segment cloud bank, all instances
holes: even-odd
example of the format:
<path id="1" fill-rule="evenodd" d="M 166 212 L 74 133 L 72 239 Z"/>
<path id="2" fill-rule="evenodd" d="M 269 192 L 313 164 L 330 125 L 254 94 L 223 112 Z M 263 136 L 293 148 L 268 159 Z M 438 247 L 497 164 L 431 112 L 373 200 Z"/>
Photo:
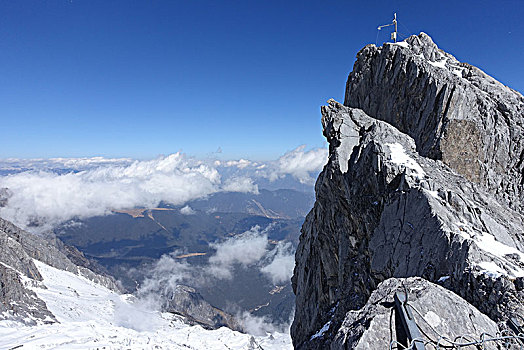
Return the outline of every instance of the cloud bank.
<path id="1" fill-rule="evenodd" d="M 327 158 L 327 150 L 322 148 L 306 151 L 303 145 L 274 161 L 258 162 L 242 159 L 235 161 L 200 160 L 177 153 L 151 160 L 141 161 L 124 158 L 105 158 L 101 157 L 69 159 L 61 158 L 25 160 L 12 159 L 0 160 L 0 183 L 0 216 L 24 228 L 30 228 L 34 231 L 49 229 L 63 222 L 76 218 L 84 218 L 112 213 L 111 211 L 138 207 L 152 208 L 163 202 L 178 205 L 222 191 L 251 193 L 258 194 L 259 188 L 258 181 L 272 181 L 289 176 L 302 183 L 313 184 L 313 179 L 325 163 Z"/>
<path id="2" fill-rule="evenodd" d="M 222 189 L 229 192 L 235 192 L 252 193 L 257 194 L 259 193 L 258 189 L 258 185 L 254 183 L 253 179 L 246 177 L 232 177 L 224 182 Z"/>
<path id="3" fill-rule="evenodd" d="M 274 250 L 271 252 L 270 263 L 260 268 L 260 271 L 266 275 L 275 285 L 283 283 L 289 280 L 292 275 L 295 264 L 294 254 L 294 250 L 290 242 L 283 243 L 279 242 Z"/>
<path id="4" fill-rule="evenodd" d="M 198 288 L 212 280 L 232 279 L 235 267 L 245 268 L 254 267 L 260 271 L 271 281 L 275 284 L 281 284 L 289 282 L 294 269 L 294 251 L 291 243 L 278 243 L 275 247 L 268 241 L 268 232 L 274 227 L 270 225 L 262 230 L 258 225 L 243 233 L 209 245 L 216 251 L 209 258 L 207 264 L 199 265 L 190 265 L 183 260 L 176 258 L 182 252 L 176 251 L 162 256 L 147 273 L 148 277 L 144 281 L 139 294 L 145 295 L 160 291 L 158 294 L 166 295 L 175 290 L 177 284 L 187 284 Z"/>
<path id="5" fill-rule="evenodd" d="M 314 149 L 309 151 L 304 151 L 306 146 L 302 145 L 292 151 L 288 152 L 278 159 L 277 163 L 278 165 L 277 169 L 270 174 L 270 179 L 274 180 L 279 177 L 289 174 L 298 179 L 301 183 L 305 183 L 313 181 L 310 173 L 320 171 L 327 161 L 328 153 L 327 149 L 323 148 Z"/>
<path id="6" fill-rule="evenodd" d="M 262 230 L 258 225 L 241 234 L 210 245 L 216 250 L 209 258 L 206 264 L 200 265 L 190 265 L 186 261 L 176 258 L 181 252 L 177 251 L 162 256 L 152 267 L 147 269 L 147 277 L 137 291 L 137 295 L 142 302 L 152 306 L 159 311 L 162 307 L 165 297 L 175 292 L 178 285 L 187 285 L 198 289 L 212 282 L 233 278 L 234 268 L 255 268 L 262 272 L 272 283 L 281 285 L 289 282 L 294 268 L 294 251 L 291 243 L 278 243 L 275 247 L 268 241 L 268 232 L 272 229 L 271 225 Z M 255 317 L 247 312 L 237 312 L 236 317 L 250 334 L 263 334 L 277 330 L 284 332 L 289 325 L 274 325 L 267 318 Z"/>
<path id="7" fill-rule="evenodd" d="M 31 171 L 0 177 L 0 187 L 10 189 L 10 196 L 7 200 L 7 205 L 0 209 L 1 216 L 24 227 L 40 224 L 51 226 L 75 217 L 82 218 L 107 214 L 113 209 L 121 209 L 137 207 L 155 207 L 162 200 L 178 205 L 192 199 L 201 197 L 220 190 L 221 179 L 217 170 L 204 164 L 199 164 L 179 153 L 149 161 L 137 161 L 125 166 L 114 165 L 102 166 L 82 171 L 59 174 L 48 171 Z"/>
<path id="8" fill-rule="evenodd" d="M 234 264 L 238 264 L 245 267 L 258 262 L 267 252 L 268 240 L 267 229 L 261 233 L 258 225 L 242 234 L 227 239 L 220 243 L 210 244 L 212 248 L 216 249 L 216 253 L 209 258 L 210 271 L 218 278 L 232 278 L 231 270 Z"/>

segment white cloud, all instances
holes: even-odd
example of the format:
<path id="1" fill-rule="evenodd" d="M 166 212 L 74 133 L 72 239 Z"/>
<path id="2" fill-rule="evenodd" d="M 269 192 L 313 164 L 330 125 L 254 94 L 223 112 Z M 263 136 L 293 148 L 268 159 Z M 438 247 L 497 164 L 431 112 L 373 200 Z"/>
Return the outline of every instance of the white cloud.
<path id="1" fill-rule="evenodd" d="M 42 170 L 47 169 L 59 169 L 80 170 L 84 170 L 101 166 L 125 166 L 133 163 L 133 159 L 129 158 L 107 158 L 98 156 L 96 157 L 72 158 L 52 158 L 46 159 L 42 158 L 30 159 L 20 159 L 12 158 L 0 160 L 0 167 L 4 169 L 9 169 L 13 170 L 18 169 L 25 169 L 29 168 Z"/>
<path id="2" fill-rule="evenodd" d="M 164 255 L 157 261 L 152 268 L 148 268 L 147 273 L 147 277 L 138 288 L 137 293 L 138 298 L 150 305 L 155 309 L 161 309 L 165 302 L 165 296 L 169 295 L 175 291 L 178 284 L 191 284 L 199 280 L 199 274 L 203 271 L 196 266 L 189 265 L 186 261 L 174 258 L 181 252 L 176 251 L 172 253 Z"/>
<path id="3" fill-rule="evenodd" d="M 292 319 L 285 323 L 280 325 L 272 323 L 270 319 L 266 316 L 260 317 L 254 316 L 245 310 L 244 312 L 235 314 L 235 317 L 242 325 L 246 332 L 253 335 L 263 336 L 269 333 L 281 332 L 282 333 L 289 333 L 289 328 L 291 324 Z"/>
<path id="4" fill-rule="evenodd" d="M 248 177 L 233 177 L 226 180 L 222 188 L 223 191 L 234 192 L 252 193 L 257 194 L 259 193 L 258 189 L 258 185 L 254 184 L 253 180 Z"/>
<path id="5" fill-rule="evenodd" d="M 274 180 L 287 174 L 291 175 L 297 179 L 302 183 L 309 183 L 313 181 L 312 177 L 309 174 L 313 172 L 318 173 L 327 162 L 328 152 L 327 148 L 321 148 L 313 149 L 309 151 L 305 151 L 305 145 L 303 145 L 285 154 L 277 160 L 277 168 L 270 175 L 270 180 Z"/>
<path id="6" fill-rule="evenodd" d="M 9 199 L 5 201 L 4 195 L 1 199 L 0 216 L 24 228 L 32 227 L 33 231 L 46 230 L 71 219 L 109 214 L 113 210 L 118 210 L 139 207 L 152 208 L 162 201 L 177 205 L 221 191 L 229 191 L 259 194 L 258 181 L 272 181 L 288 175 L 306 184 L 314 183 L 311 175 L 321 170 L 326 160 L 327 150 L 323 148 L 306 151 L 303 145 L 294 150 L 286 153 L 276 161 L 264 162 L 255 162 L 244 159 L 229 161 L 208 160 L 203 162 L 177 153 L 151 160 L 139 161 L 126 158 L 106 158 L 100 157 L 67 159 L 63 158 L 23 160 L 14 159 L 0 160 L 0 170 L 11 175 L 0 176 L 0 188 L 9 188 Z"/>
<path id="7" fill-rule="evenodd" d="M 165 302 L 165 296 L 169 295 L 175 291 L 178 285 L 188 285 L 197 288 L 205 285 L 210 281 L 229 279 L 233 277 L 232 271 L 235 265 L 242 267 L 254 267 L 260 271 L 275 284 L 289 282 L 294 267 L 293 248 L 291 243 L 278 243 L 274 249 L 269 249 L 268 233 L 272 228 L 271 224 L 262 231 L 258 225 L 245 232 L 218 243 L 210 244 L 216 251 L 208 260 L 207 264 L 199 265 L 190 265 L 186 261 L 175 258 L 184 252 L 178 251 L 162 256 L 152 267 L 147 269 L 147 277 L 138 290 L 137 294 L 141 301 L 160 310 Z M 277 330 L 281 332 L 289 331 L 292 315 L 289 322 L 283 325 L 274 325 L 265 317 L 255 317 L 246 312 L 237 312 L 236 317 L 250 334 L 263 334 Z M 235 310 L 234 305 L 229 306 Z"/>
<path id="8" fill-rule="evenodd" d="M 180 213 L 184 215 L 194 215 L 196 212 L 188 205 L 187 205 L 180 209 Z"/>
<path id="9" fill-rule="evenodd" d="M 320 172 L 327 161 L 328 155 L 328 148 L 319 148 L 307 150 L 305 144 L 285 153 L 275 161 L 261 162 L 253 162 L 242 159 L 238 161 L 215 161 L 215 166 L 219 167 L 222 173 L 227 173 L 237 177 L 249 177 L 255 180 L 262 178 L 274 181 L 289 176 L 297 180 L 303 184 L 313 184 L 314 178 Z"/>
<path id="10" fill-rule="evenodd" d="M 289 281 L 292 275 L 295 264 L 294 252 L 291 243 L 288 242 L 284 244 L 280 242 L 278 244 L 272 252 L 273 257 L 271 263 L 261 268 L 260 271 L 270 278 L 274 284 L 284 283 Z"/>
<path id="11" fill-rule="evenodd" d="M 150 299 L 137 299 L 127 297 L 133 300 L 132 304 L 125 302 L 118 302 L 114 303 L 114 317 L 113 322 L 116 326 L 128 328 L 141 332 L 145 331 L 154 332 L 161 325 L 161 321 L 154 310 L 159 310 L 155 300 L 154 304 Z"/>
<path id="12" fill-rule="evenodd" d="M 209 258 L 209 264 L 214 274 L 222 278 L 231 278 L 231 269 L 234 264 L 238 264 L 246 266 L 256 263 L 266 254 L 268 242 L 267 233 L 261 232 L 259 226 L 255 226 L 250 230 L 243 233 L 243 234 L 232 237 L 220 243 L 209 244 L 216 250 L 215 254 Z"/>
<path id="13" fill-rule="evenodd" d="M 235 160 L 228 161 L 223 163 L 223 166 L 232 167 L 236 167 L 240 169 L 243 169 L 253 164 L 251 161 L 245 159 L 241 159 L 237 161 Z"/>
<path id="14" fill-rule="evenodd" d="M 99 157 L 79 158 L 51 158 L 47 163 L 48 166 L 56 167 L 56 166 L 60 165 L 66 168 L 69 168 L 77 170 L 84 169 L 106 165 L 121 166 L 125 166 L 130 164 L 134 161 L 129 158 L 108 158 L 97 156 Z"/>
<path id="15" fill-rule="evenodd" d="M 275 284 L 289 282 L 294 266 L 294 251 L 291 243 L 278 243 L 276 247 L 270 250 L 268 235 L 273 226 L 271 224 L 263 230 L 256 226 L 241 234 L 228 238 L 224 241 L 209 244 L 215 251 L 209 258 L 207 264 L 191 266 L 182 260 L 175 257 L 184 253 L 179 250 L 162 256 L 147 273 L 148 277 L 140 288 L 141 297 L 151 294 L 165 293 L 174 290 L 178 284 L 189 284 L 197 287 L 211 280 L 232 279 L 234 266 L 246 267 L 250 266 L 258 269 L 270 280 Z"/>
<path id="16" fill-rule="evenodd" d="M 35 222 L 44 223 L 42 230 L 75 217 L 82 218 L 110 213 L 110 209 L 121 209 L 137 207 L 154 207 L 162 200 L 175 204 L 182 204 L 189 200 L 205 196 L 219 190 L 221 179 L 216 169 L 187 158 L 178 153 L 148 161 L 137 161 L 125 166 L 104 166 L 73 173 L 60 174 L 44 171 L 26 172 L 0 177 L 0 187 L 7 187 L 12 193 L 6 206 L 0 209 L 1 216 L 25 228 Z"/>

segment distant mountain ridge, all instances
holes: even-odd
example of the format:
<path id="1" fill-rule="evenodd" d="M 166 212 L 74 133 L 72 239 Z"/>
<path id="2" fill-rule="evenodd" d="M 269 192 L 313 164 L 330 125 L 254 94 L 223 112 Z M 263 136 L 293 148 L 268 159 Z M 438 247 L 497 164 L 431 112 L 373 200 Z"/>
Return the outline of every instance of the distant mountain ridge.
<path id="1" fill-rule="evenodd" d="M 206 199 L 195 200 L 188 203 L 191 208 L 206 211 L 214 210 L 220 212 L 234 212 L 247 213 L 275 219 L 290 219 L 304 217 L 313 205 L 314 201 L 314 193 L 308 193 L 290 189 L 280 189 L 272 191 L 261 189 L 258 194 L 235 192 L 225 192 L 212 194 Z"/>

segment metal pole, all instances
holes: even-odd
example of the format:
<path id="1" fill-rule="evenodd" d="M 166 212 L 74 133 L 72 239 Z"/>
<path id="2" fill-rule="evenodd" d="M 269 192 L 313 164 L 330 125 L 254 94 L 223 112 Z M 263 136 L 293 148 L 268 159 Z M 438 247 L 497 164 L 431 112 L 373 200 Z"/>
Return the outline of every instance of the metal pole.
<path id="1" fill-rule="evenodd" d="M 396 292 L 394 296 L 395 303 L 407 335 L 409 339 L 412 343 L 410 348 L 417 350 L 424 350 L 425 348 L 424 343 L 421 335 L 411 311 L 407 307 L 407 295 L 401 292 Z"/>
<path id="2" fill-rule="evenodd" d="M 394 22 L 393 20 L 395 27 L 395 34 L 394 41 L 396 44 L 397 40 L 397 26 L 396 13 L 394 13 Z"/>

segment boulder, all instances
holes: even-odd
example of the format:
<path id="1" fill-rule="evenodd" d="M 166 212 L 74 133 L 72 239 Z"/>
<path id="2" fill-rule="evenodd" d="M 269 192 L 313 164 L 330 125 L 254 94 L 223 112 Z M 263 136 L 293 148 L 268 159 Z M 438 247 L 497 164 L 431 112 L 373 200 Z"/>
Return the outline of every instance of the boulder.
<path id="1" fill-rule="evenodd" d="M 392 344 L 396 348 L 408 347 L 408 340 L 399 311 L 394 299 L 395 293 L 408 294 L 408 299 L 406 306 L 413 318 L 414 322 L 419 329 L 420 340 L 435 345 L 440 341 L 442 346 L 452 346 L 451 340 L 462 343 L 474 340 L 480 340 L 483 333 L 487 333 L 495 337 L 498 332 L 497 324 L 463 299 L 442 287 L 418 277 L 402 279 L 391 278 L 379 284 L 362 309 L 347 313 L 340 327 L 333 336 L 333 340 L 329 345 L 330 350 L 347 349 L 363 350 L 388 349 Z M 497 349 L 502 342 L 486 342 L 485 349 Z M 324 337 L 320 336 L 316 338 L 319 344 L 326 345 L 323 341 Z M 426 348 L 432 348 L 429 344 Z"/>

